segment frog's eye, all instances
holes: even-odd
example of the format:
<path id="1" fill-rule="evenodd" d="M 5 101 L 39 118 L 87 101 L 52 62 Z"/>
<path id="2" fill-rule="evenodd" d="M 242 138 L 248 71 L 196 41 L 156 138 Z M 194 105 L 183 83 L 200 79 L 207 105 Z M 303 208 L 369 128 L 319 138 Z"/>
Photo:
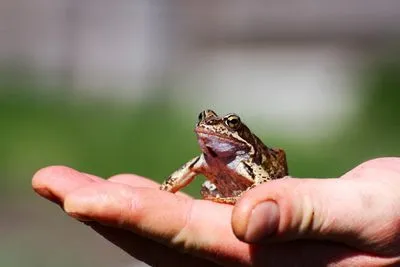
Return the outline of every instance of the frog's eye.
<path id="1" fill-rule="evenodd" d="M 228 116 L 226 116 L 224 121 L 226 125 L 232 129 L 236 129 L 240 126 L 241 122 L 239 116 L 233 114 Z"/>

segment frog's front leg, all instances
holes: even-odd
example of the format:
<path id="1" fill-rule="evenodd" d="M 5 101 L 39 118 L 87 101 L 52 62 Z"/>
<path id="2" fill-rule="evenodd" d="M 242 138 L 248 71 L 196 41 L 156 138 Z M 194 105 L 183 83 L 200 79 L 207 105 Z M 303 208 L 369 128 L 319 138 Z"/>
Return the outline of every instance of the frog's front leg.
<path id="1" fill-rule="evenodd" d="M 187 185 L 194 179 L 196 175 L 198 175 L 205 163 L 204 159 L 203 154 L 199 156 L 192 159 L 183 165 L 177 170 L 174 172 L 161 184 L 160 189 L 166 191 L 174 193 Z"/>

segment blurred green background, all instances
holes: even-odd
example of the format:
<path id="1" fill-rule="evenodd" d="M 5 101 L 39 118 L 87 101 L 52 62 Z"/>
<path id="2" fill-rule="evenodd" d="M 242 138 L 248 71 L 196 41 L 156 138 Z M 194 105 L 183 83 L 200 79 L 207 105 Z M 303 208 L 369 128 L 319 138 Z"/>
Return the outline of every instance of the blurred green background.
<path id="1" fill-rule="evenodd" d="M 222 114 L 235 111 L 267 145 L 284 148 L 287 152 L 290 175 L 297 177 L 338 177 L 362 162 L 375 157 L 400 155 L 400 119 L 400 63 L 398 30 L 389 31 L 383 23 L 372 22 L 360 10 L 370 8 L 378 18 L 393 18 L 374 6 L 356 5 L 353 13 L 343 14 L 338 11 L 326 20 L 325 16 L 301 16 L 286 28 L 279 23 L 273 28 L 259 26 L 268 24 L 270 16 L 263 16 L 254 3 L 249 5 L 256 17 L 265 19 L 254 24 L 253 16 L 243 13 L 238 3 L 226 9 L 219 5 L 216 11 L 206 5 L 191 2 L 182 10 L 173 2 L 149 6 L 140 1 L 126 10 L 125 3 L 116 4 L 113 9 L 105 2 L 96 6 L 70 1 L 61 1 L 66 6 L 40 9 L 44 2 L 35 0 L 36 6 L 8 3 L 5 10 L 13 10 L 14 18 L 0 17 L 0 24 L 7 25 L 0 51 L 0 193 L 2 213 L 1 219 L 0 266 L 142 266 L 79 223 L 65 216 L 60 209 L 35 195 L 30 184 L 35 171 L 48 165 L 64 165 L 105 178 L 120 173 L 136 173 L 160 182 L 180 165 L 199 153 L 193 128 L 201 109 L 211 108 Z M 199 198 L 200 178 L 184 190 Z M 272 17 L 278 22 L 294 14 L 284 12 Z M 366 23 L 343 24 L 353 16 Z M 145 17 L 133 16 L 134 24 L 125 23 L 133 14 Z M 239 14 L 244 15 L 233 23 L 230 19 Z M 64 17 L 53 17 L 56 8 Z M 309 28 L 316 22 L 323 22 L 318 28 Z M 322 5 L 321 14 L 330 7 Z M 283 5 L 283 11 L 292 9 Z M 275 14 L 268 8 L 266 14 Z M 106 19 L 107 25 L 100 24 Z"/>
<path id="2" fill-rule="evenodd" d="M 30 180 L 35 170 L 50 165 L 66 165 L 82 171 L 106 177 L 119 173 L 136 173 L 160 181 L 181 164 L 199 152 L 193 130 L 197 114 L 186 112 L 185 108 L 166 101 L 157 103 L 151 102 L 138 104 L 122 103 L 117 104 L 105 100 L 77 99 L 65 93 L 47 94 L 14 84 L 11 92 L 10 84 L 2 88 L 0 100 L 0 113 L 2 125 L 0 144 L 0 168 L 2 177 L 0 181 L 2 216 L 1 266 L 71 266 L 71 261 L 77 266 L 115 266 L 115 253 L 120 259 L 118 263 L 124 264 L 130 260 L 100 239 L 67 217 L 63 217 L 60 210 L 34 195 L 30 187 Z M 367 96 L 361 111 L 339 135 L 321 142 L 304 143 L 266 132 L 256 132 L 265 141 L 286 149 L 291 176 L 300 177 L 337 177 L 363 161 L 380 156 L 398 156 L 400 152 L 398 138 L 400 134 L 399 113 L 400 86 L 399 65 L 390 63 L 379 66 L 365 77 L 364 90 L 360 90 L 360 98 Z M 197 198 L 201 180 L 197 181 L 186 190 Z M 103 250 L 100 261 L 98 250 Z M 250 121 L 249 126 L 258 122 Z"/>

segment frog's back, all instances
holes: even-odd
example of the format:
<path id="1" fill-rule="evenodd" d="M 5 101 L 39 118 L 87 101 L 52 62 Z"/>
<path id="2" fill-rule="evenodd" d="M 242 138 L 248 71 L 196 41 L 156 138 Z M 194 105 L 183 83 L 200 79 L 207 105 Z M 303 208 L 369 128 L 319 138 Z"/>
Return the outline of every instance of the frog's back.
<path id="1" fill-rule="evenodd" d="M 258 137 L 254 135 L 256 142 L 256 146 L 261 154 L 263 155 L 261 158 L 261 164 L 268 173 L 271 179 L 275 179 L 284 177 L 288 175 L 288 168 L 287 163 L 286 154 L 284 150 L 279 148 L 270 148 L 265 145 Z"/>

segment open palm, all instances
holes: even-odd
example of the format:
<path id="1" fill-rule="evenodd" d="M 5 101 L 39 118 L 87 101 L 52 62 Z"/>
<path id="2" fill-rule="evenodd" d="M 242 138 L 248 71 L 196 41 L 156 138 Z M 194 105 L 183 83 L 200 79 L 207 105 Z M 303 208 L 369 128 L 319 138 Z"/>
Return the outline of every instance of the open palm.
<path id="1" fill-rule="evenodd" d="M 373 266 L 399 263 L 400 251 L 400 193 L 400 159 L 386 158 L 364 163 L 339 179 L 330 179 L 326 180 L 285 178 L 261 185 L 250 191 L 234 206 L 215 203 L 203 200 L 196 200 L 182 193 L 173 194 L 159 190 L 159 185 L 151 180 L 131 174 L 121 174 L 106 180 L 65 167 L 59 166 L 47 167 L 37 172 L 32 181 L 34 190 L 42 196 L 58 204 L 71 216 L 89 225 L 96 231 L 131 255 L 153 266 L 172 266 L 184 264 L 194 266 L 341 266 Z M 279 215 L 276 227 L 269 229 L 268 220 L 257 219 L 253 230 L 248 230 L 250 218 L 254 214 L 261 218 L 268 217 L 269 213 L 255 213 L 255 206 L 268 200 L 272 200 L 277 203 Z"/>

